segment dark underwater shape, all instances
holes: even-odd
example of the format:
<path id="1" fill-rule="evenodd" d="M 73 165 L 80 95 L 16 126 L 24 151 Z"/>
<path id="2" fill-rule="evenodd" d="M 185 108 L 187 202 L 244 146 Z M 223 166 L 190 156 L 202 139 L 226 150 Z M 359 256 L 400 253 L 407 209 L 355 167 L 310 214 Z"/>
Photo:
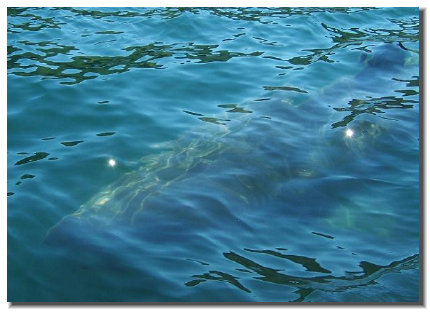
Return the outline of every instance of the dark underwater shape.
<path id="1" fill-rule="evenodd" d="M 413 302 L 419 300 L 418 240 L 419 236 L 419 69 L 419 8 L 38 8 L 8 8 L 7 24 L 8 108 L 8 301 L 176 302 L 193 301 L 229 302 L 292 301 L 323 302 Z M 38 151 L 50 154 L 44 158 L 14 165 Z M 82 144 L 66 146 L 60 143 L 83 140 Z"/>
<path id="2" fill-rule="evenodd" d="M 96 196 L 86 204 L 76 213 L 66 218 L 91 219 L 91 215 L 97 217 L 98 223 L 111 223 L 117 221 L 133 222 L 142 213 L 154 210 L 146 203 L 158 197 L 170 197 L 166 191 L 177 184 L 180 189 L 194 181 L 198 184 L 207 184 L 208 189 L 218 189 L 222 186 L 228 199 L 224 204 L 241 203 L 252 204 L 251 200 L 243 197 L 251 191 L 256 191 L 255 198 L 279 195 L 277 184 L 283 180 L 309 176 L 305 169 L 312 173 L 322 165 L 314 161 L 308 164 L 292 163 L 293 158 L 285 158 L 285 155 L 302 155 L 301 159 L 308 154 L 298 149 L 282 139 L 285 134 L 312 132 L 309 128 L 292 129 L 286 119 L 294 117 L 297 111 L 285 106 L 280 100 L 271 100 L 271 104 L 259 109 L 258 114 L 277 112 L 279 119 L 269 123 L 262 117 L 248 117 L 231 126 L 226 124 L 230 120 L 212 117 L 198 117 L 202 120 L 222 126 L 194 131 L 192 136 L 185 136 L 172 145 L 172 150 L 161 155 L 155 155 L 143 160 L 143 165 L 139 170 L 129 173 Z M 406 53 L 395 43 L 376 46 L 376 54 L 364 55 L 366 67 L 358 75 L 357 86 L 361 83 L 363 78 L 372 79 L 378 76 L 378 71 L 385 75 L 388 64 L 392 64 L 395 71 L 404 61 Z M 364 128 L 361 135 L 378 140 L 383 128 L 376 132 L 367 130 L 378 125 L 363 121 L 356 121 L 356 129 Z M 343 133 L 333 133 L 324 140 L 332 140 L 347 149 L 352 149 L 352 155 L 358 151 L 349 144 L 361 138 L 345 140 Z M 37 160 L 45 157 L 49 154 L 37 153 L 35 156 L 28 157 L 18 162 L 17 165 Z M 247 128 L 253 128 L 258 133 L 265 133 L 265 138 L 249 137 Z M 212 180 L 210 172 L 226 172 L 226 177 L 218 176 Z M 330 162 L 339 166 L 344 162 L 346 166 L 350 166 L 343 155 L 338 162 Z M 67 146 L 75 146 L 83 141 L 61 142 Z M 232 109 L 240 108 L 235 104 L 218 106 L 223 108 Z M 241 168 L 250 168 L 254 171 L 243 171 L 243 173 L 253 173 L 253 176 L 241 174 Z M 192 188 L 181 191 L 192 198 Z M 309 146 L 314 146 L 317 151 L 318 142 L 311 140 Z M 314 109 L 311 102 L 300 105 Z M 110 135 L 114 132 L 97 134 L 98 136 Z M 334 85 L 334 92 L 339 92 L 338 86 Z M 189 114 L 201 116 L 197 113 L 184 111 Z M 326 154 L 321 158 L 330 159 L 330 155 Z M 326 114 L 325 109 L 321 109 L 321 114 Z M 194 214 L 190 207 L 188 214 Z M 324 91 L 324 96 L 332 92 Z M 261 112 L 269 108 L 270 112 Z M 340 158 L 334 153 L 333 158 Z M 252 112 L 241 108 L 244 112 Z M 306 147 L 306 141 L 301 146 Z M 328 143 L 322 143 L 324 147 Z"/>
<path id="3" fill-rule="evenodd" d="M 371 224 L 364 222 L 373 213 L 374 207 L 366 204 L 366 195 L 374 193 L 376 187 L 393 192 L 398 186 L 387 178 L 374 179 L 348 176 L 349 172 L 376 172 L 373 168 L 365 167 L 378 149 L 389 146 L 396 130 L 390 128 L 390 124 L 381 119 L 347 119 L 332 129 L 327 127 L 327 118 L 332 110 L 314 104 L 316 100 L 301 92 L 298 98 L 286 96 L 283 88 L 268 88 L 272 98 L 253 107 L 251 103 L 239 104 L 224 104 L 218 106 L 227 110 L 225 117 L 208 117 L 189 111 L 183 111 L 208 123 L 200 128 L 194 129 L 171 144 L 170 151 L 145 157 L 140 168 L 127 174 L 97 194 L 74 213 L 65 217 L 48 232 L 45 243 L 58 249 L 98 255 L 110 267 L 121 267 L 127 260 L 115 250 L 138 254 L 142 260 L 151 254 L 149 247 L 155 245 L 172 252 L 179 247 L 191 252 L 195 243 L 221 250 L 230 243 L 225 241 L 225 230 L 234 230 L 237 240 L 243 242 L 253 233 L 253 219 L 257 220 L 268 228 L 260 231 L 286 233 L 285 225 L 276 225 L 276 216 L 289 216 L 293 225 L 305 225 L 310 216 L 335 230 L 346 229 L 351 232 L 360 231 L 367 232 L 379 240 L 395 232 L 391 216 L 383 214 Z M 337 291 L 372 284 L 386 274 L 399 270 L 417 269 L 417 255 L 383 266 L 373 264 L 364 260 L 359 264 L 362 272 L 348 276 L 345 268 L 343 276 L 332 273 L 333 269 L 315 258 L 294 253 L 283 253 L 269 249 L 245 249 L 254 254 L 275 257 L 296 266 L 296 275 L 282 274 L 279 269 L 264 266 L 233 252 L 224 253 L 224 258 L 244 266 L 249 272 L 257 273 L 260 281 L 292 286 L 300 296 L 295 301 L 302 301 L 315 290 Z M 394 43 L 375 47 L 365 66 L 352 81 L 354 90 L 367 83 L 400 69 L 405 60 L 405 51 Z M 205 281 L 222 281 L 246 293 L 252 293 L 252 289 L 236 275 L 215 269 L 194 276 L 192 281 L 183 281 L 185 286 L 195 288 L 203 286 Z M 335 254 L 345 250 L 345 254 L 333 259 L 349 262 L 352 251 L 338 248 L 337 236 L 313 229 L 307 232 L 310 240 L 322 240 L 333 242 L 333 249 L 326 252 Z M 334 83 L 319 99 L 350 90 Z M 309 125 L 301 112 L 311 112 L 320 119 Z M 345 200 L 345 206 L 331 200 L 333 193 L 339 194 L 340 189 Z M 343 125 L 355 129 L 354 137 L 348 138 L 345 134 Z M 235 109 L 248 113 L 234 119 L 228 118 Z M 375 203 L 383 203 L 385 194 L 374 195 Z M 397 57 L 392 69 L 387 67 L 391 61 L 393 52 Z M 210 240 L 204 236 L 208 231 L 212 234 Z M 324 273 L 319 276 L 309 276 L 310 273 Z"/>

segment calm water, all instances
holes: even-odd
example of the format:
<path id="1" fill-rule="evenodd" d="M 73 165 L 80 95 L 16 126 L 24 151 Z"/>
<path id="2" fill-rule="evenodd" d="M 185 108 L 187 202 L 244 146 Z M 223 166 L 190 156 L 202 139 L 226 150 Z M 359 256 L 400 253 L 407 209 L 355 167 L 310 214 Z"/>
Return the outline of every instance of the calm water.
<path id="1" fill-rule="evenodd" d="M 277 8 L 196 9 L 152 8 L 8 8 L 8 301 L 210 301 L 401 302 L 419 301 L 419 131 L 418 8 L 347 9 Z"/>

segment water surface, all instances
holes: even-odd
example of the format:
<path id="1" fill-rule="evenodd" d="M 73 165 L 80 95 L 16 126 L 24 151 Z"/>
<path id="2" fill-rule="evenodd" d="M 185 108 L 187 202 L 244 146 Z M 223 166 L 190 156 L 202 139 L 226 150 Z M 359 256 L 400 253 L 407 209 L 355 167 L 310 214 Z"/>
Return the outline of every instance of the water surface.
<path id="1" fill-rule="evenodd" d="M 8 301 L 181 301 L 288 302 L 417 302 L 419 298 L 419 131 L 418 8 L 8 8 Z"/>

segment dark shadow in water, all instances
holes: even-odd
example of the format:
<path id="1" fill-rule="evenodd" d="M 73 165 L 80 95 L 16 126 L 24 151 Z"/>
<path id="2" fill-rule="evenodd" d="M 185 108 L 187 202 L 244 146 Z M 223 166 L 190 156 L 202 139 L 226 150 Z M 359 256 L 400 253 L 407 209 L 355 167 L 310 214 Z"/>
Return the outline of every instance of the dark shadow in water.
<path id="1" fill-rule="evenodd" d="M 286 8 L 274 8 L 230 7 L 214 8 L 200 7 L 202 8 L 182 7 L 177 8 L 171 7 L 166 8 L 141 8 L 138 10 L 131 8 L 104 8 L 104 10 L 89 8 L 60 8 L 63 10 L 68 10 L 76 15 L 87 16 L 97 19 L 102 19 L 111 17 L 120 18 L 142 17 L 149 18 L 155 17 L 165 19 L 173 19 L 185 14 L 193 14 L 197 15 L 206 12 L 225 18 L 244 21 L 253 21 L 265 24 L 276 23 L 276 19 L 297 15 L 309 15 L 320 12 L 341 13 L 347 14 L 357 12 L 369 10 L 375 10 L 378 8 L 312 8 L 308 7 Z M 25 11 L 13 8 L 10 13 L 21 17 Z M 51 10 L 58 10 L 59 8 L 51 8 Z"/>
<path id="2" fill-rule="evenodd" d="M 199 117 L 199 119 L 205 122 L 221 125 L 225 125 L 227 124 L 223 122 L 227 122 L 231 120 L 226 119 L 221 119 L 213 117 Z"/>
<path id="3" fill-rule="evenodd" d="M 302 7 L 264 8 L 236 7 L 234 8 L 205 8 L 201 10 L 208 10 L 212 14 L 235 20 L 250 21 L 255 21 L 264 24 L 275 24 L 277 20 L 291 16 L 300 15 L 309 15 L 320 12 L 341 13 L 349 14 L 350 13 L 366 10 L 370 10 L 367 8 L 320 8 Z"/>
<path id="4" fill-rule="evenodd" d="M 77 140 L 79 141 L 62 142 L 60 143 L 63 145 L 68 147 L 71 146 L 75 146 L 83 142 L 82 140 Z"/>
<path id="5" fill-rule="evenodd" d="M 418 17 L 407 22 L 402 20 L 391 19 L 390 21 L 398 26 L 399 29 L 379 29 L 369 28 L 365 29 L 361 28 L 339 29 L 321 22 L 321 26 L 329 33 L 334 45 L 328 48 L 324 48 L 304 49 L 305 52 L 310 52 L 310 54 L 294 57 L 286 61 L 294 65 L 309 65 L 318 61 L 321 61 L 331 63 L 336 62 L 329 58 L 337 52 L 350 46 L 356 46 L 355 50 L 360 50 L 366 52 L 371 52 L 372 46 L 368 43 L 377 42 L 394 43 L 403 41 L 412 42 L 418 42 L 418 36 L 419 20 Z"/>
<path id="6" fill-rule="evenodd" d="M 247 53 L 237 52 L 225 50 L 217 50 L 218 45 L 196 45 L 192 43 L 164 44 L 156 42 L 141 46 L 132 46 L 121 49 L 131 53 L 126 56 L 105 56 L 77 55 L 69 57 L 70 61 L 55 61 L 51 58 L 60 55 L 70 55 L 72 51 L 78 51 L 76 47 L 63 45 L 47 41 L 37 42 L 22 41 L 19 43 L 31 46 L 39 46 L 35 49 L 41 53 L 29 52 L 18 53 L 23 50 L 13 45 L 8 45 L 8 69 L 14 70 L 10 73 L 20 76 L 40 76 L 44 78 L 67 79 L 60 84 L 72 85 L 77 84 L 85 80 L 97 78 L 100 75 L 106 75 L 123 73 L 135 68 L 164 69 L 165 65 L 159 63 L 161 59 L 172 57 L 175 59 L 185 59 L 196 63 L 225 62 L 235 57 L 243 57 L 258 56 L 264 53 L 258 51 Z M 28 65 L 22 65 L 21 62 L 26 62 L 26 60 L 32 60 L 32 64 Z M 51 47 L 45 49 L 46 45 Z"/>
<path id="7" fill-rule="evenodd" d="M 139 10 L 139 12 L 130 9 L 116 8 L 112 8 L 111 7 L 112 11 L 103 11 L 94 9 L 86 8 L 64 8 L 69 10 L 73 13 L 77 15 L 86 16 L 91 16 L 92 18 L 99 19 L 111 17 L 119 18 L 142 17 L 149 18 L 156 17 L 166 19 L 172 19 L 177 17 L 183 14 L 188 12 L 190 13 L 199 14 L 199 8 L 170 8 L 146 8 Z"/>
<path id="8" fill-rule="evenodd" d="M 280 253 L 276 251 L 270 250 L 260 250 L 248 249 L 246 248 L 243 250 L 256 253 L 261 253 L 266 254 L 285 259 L 301 265 L 306 269 L 306 271 L 314 272 L 327 273 L 331 273 L 331 271 L 322 267 L 317 263 L 315 258 L 310 258 L 305 256 L 289 255 Z"/>
<path id="9" fill-rule="evenodd" d="M 59 55 L 71 55 L 71 51 L 77 51 L 76 47 L 46 41 L 38 42 L 21 41 L 20 43 L 34 47 L 39 46 L 36 50 L 43 54 L 26 51 L 19 53 L 20 47 L 8 45 L 8 69 L 20 69 L 25 71 L 13 71 L 12 73 L 22 76 L 40 76 L 66 80 L 60 84 L 77 84 L 85 80 L 93 79 L 101 75 L 106 75 L 125 72 L 133 68 L 165 68 L 165 64 L 160 64 L 160 59 L 171 57 L 178 59 L 184 59 L 198 63 L 225 62 L 235 57 L 260 56 L 264 53 L 260 51 L 247 53 L 225 50 L 216 50 L 220 44 L 198 45 L 191 42 L 186 43 L 164 44 L 156 42 L 141 46 L 124 47 L 123 51 L 132 51 L 128 56 L 103 56 L 77 55 L 70 57 L 71 61 L 63 62 L 54 61 L 47 58 Z M 129 9 L 123 10 L 104 11 L 91 9 L 56 8 L 50 10 L 69 10 L 73 14 L 97 18 L 114 17 L 151 17 L 174 18 L 182 14 L 199 14 L 204 11 L 216 15 L 236 20 L 255 21 L 262 23 L 273 23 L 269 18 L 277 19 L 295 15 L 307 15 L 320 12 L 350 13 L 363 10 L 355 8 L 185 8 L 153 8 L 135 11 Z M 329 58 L 337 51 L 352 45 L 363 51 L 371 51 L 365 46 L 361 46 L 366 42 L 376 42 L 417 41 L 418 31 L 410 32 L 418 28 L 418 19 L 407 21 L 391 19 L 400 29 L 395 30 L 377 29 L 337 29 L 322 23 L 322 28 L 329 33 L 334 45 L 329 48 L 303 49 L 311 54 L 299 56 L 284 60 L 274 56 L 266 55 L 262 57 L 286 61 L 294 65 L 308 65 L 318 61 L 335 62 Z M 45 18 L 34 13 L 27 12 L 27 8 L 8 8 L 8 17 L 25 17 L 32 20 L 21 24 L 8 23 L 8 32 L 29 31 L 37 31 L 43 28 L 59 28 L 65 22 L 59 22 L 52 18 Z M 32 65 L 21 65 L 20 61 L 33 60 Z M 262 44 L 267 44 L 264 38 L 256 37 Z M 98 32 L 104 34 L 113 34 L 112 30 Z M 272 87 L 276 88 L 287 88 L 300 92 L 304 91 L 288 87 Z M 66 73 L 65 70 L 76 70 L 78 73 Z M 237 34 L 234 39 L 243 34 Z M 48 48 L 39 47 L 55 46 Z"/>
<path id="10" fill-rule="evenodd" d="M 20 178 L 24 180 L 25 179 L 30 179 L 35 177 L 35 175 L 29 174 L 25 174 L 20 177 Z"/>
<path id="11" fill-rule="evenodd" d="M 358 272 L 345 272 L 346 275 L 340 277 L 331 275 L 327 275 L 308 277 L 304 277 L 282 274 L 280 269 L 274 269 L 259 264 L 252 260 L 234 252 L 227 252 L 223 254 L 225 258 L 244 267 L 247 271 L 244 270 L 239 272 L 250 272 L 260 275 L 252 278 L 274 284 L 287 285 L 298 289 L 294 292 L 299 296 L 291 302 L 301 302 L 306 300 L 306 297 L 316 290 L 320 290 L 334 292 L 338 292 L 354 288 L 375 284 L 377 279 L 388 273 L 412 269 L 418 269 L 419 263 L 419 253 L 401 260 L 392 262 L 388 265 L 379 265 L 364 261 L 360 262 L 359 266 L 362 270 Z M 225 281 L 246 292 L 253 292 L 239 282 L 239 278 L 228 274 L 214 271 L 208 271 L 210 272 L 198 275 L 192 275 L 194 279 L 184 284 L 189 287 L 194 287 L 206 281 L 210 280 Z M 315 259 L 301 256 L 289 255 L 282 254 L 272 250 L 262 250 L 244 249 L 249 252 L 262 253 L 289 260 L 302 265 L 309 271 L 314 272 L 332 273 L 330 271 L 323 268 L 317 263 Z M 219 276 L 211 275 L 215 273 Z"/>
<path id="12" fill-rule="evenodd" d="M 43 152 L 35 152 L 34 155 L 27 157 L 16 162 L 15 165 L 20 165 L 41 160 L 45 158 L 49 155 L 49 153 Z"/>
<path id="13" fill-rule="evenodd" d="M 43 17 L 39 15 L 33 13 L 27 12 L 30 8 L 15 8 L 7 7 L 7 17 L 13 17 L 17 16 L 22 17 L 26 17 L 29 21 L 18 24 L 8 23 L 8 32 L 13 33 L 18 33 L 21 31 L 39 31 L 46 28 L 58 28 L 56 29 L 62 28 L 59 26 L 66 23 L 57 21 L 52 17 Z"/>
<path id="14" fill-rule="evenodd" d="M 227 112 L 232 113 L 252 113 L 252 111 L 246 109 L 237 105 L 238 104 L 220 104 L 222 105 L 218 105 L 218 107 L 227 109 L 226 113 Z"/>
<path id="15" fill-rule="evenodd" d="M 189 287 L 193 287 L 197 285 L 202 282 L 204 282 L 208 280 L 220 281 L 224 281 L 242 290 L 243 291 L 250 293 L 251 291 L 242 285 L 237 279 L 237 277 L 231 275 L 220 271 L 208 271 L 210 272 L 200 275 L 193 275 L 194 278 L 198 278 L 193 280 L 186 283 L 185 285 Z"/>
<path id="16" fill-rule="evenodd" d="M 302 93 L 309 93 L 306 91 L 296 87 L 282 86 L 263 86 L 264 90 L 271 91 L 275 90 L 286 91 L 292 91 Z"/>
<path id="17" fill-rule="evenodd" d="M 111 136 L 115 134 L 115 132 L 105 132 L 101 133 L 97 133 L 96 136 Z"/>
<path id="18" fill-rule="evenodd" d="M 390 96 L 384 96 L 384 97 L 361 99 L 354 99 L 350 100 L 347 107 L 333 108 L 335 111 L 342 112 L 350 112 L 343 120 L 336 122 L 332 124 L 332 128 L 345 127 L 357 117 L 360 115 L 365 113 L 374 115 L 379 114 L 385 113 L 385 110 L 392 109 L 409 109 L 414 107 L 414 104 L 418 104 L 418 100 L 412 100 L 404 99 L 400 97 Z"/>

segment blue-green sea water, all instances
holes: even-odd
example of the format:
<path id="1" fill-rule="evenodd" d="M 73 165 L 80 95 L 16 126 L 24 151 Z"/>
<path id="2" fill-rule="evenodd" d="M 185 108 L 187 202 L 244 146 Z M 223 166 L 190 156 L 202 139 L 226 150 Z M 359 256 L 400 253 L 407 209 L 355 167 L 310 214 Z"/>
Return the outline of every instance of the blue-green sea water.
<path id="1" fill-rule="evenodd" d="M 223 302 L 418 302 L 419 294 L 419 8 L 7 8 L 7 74 L 8 302 L 30 301 Z"/>

